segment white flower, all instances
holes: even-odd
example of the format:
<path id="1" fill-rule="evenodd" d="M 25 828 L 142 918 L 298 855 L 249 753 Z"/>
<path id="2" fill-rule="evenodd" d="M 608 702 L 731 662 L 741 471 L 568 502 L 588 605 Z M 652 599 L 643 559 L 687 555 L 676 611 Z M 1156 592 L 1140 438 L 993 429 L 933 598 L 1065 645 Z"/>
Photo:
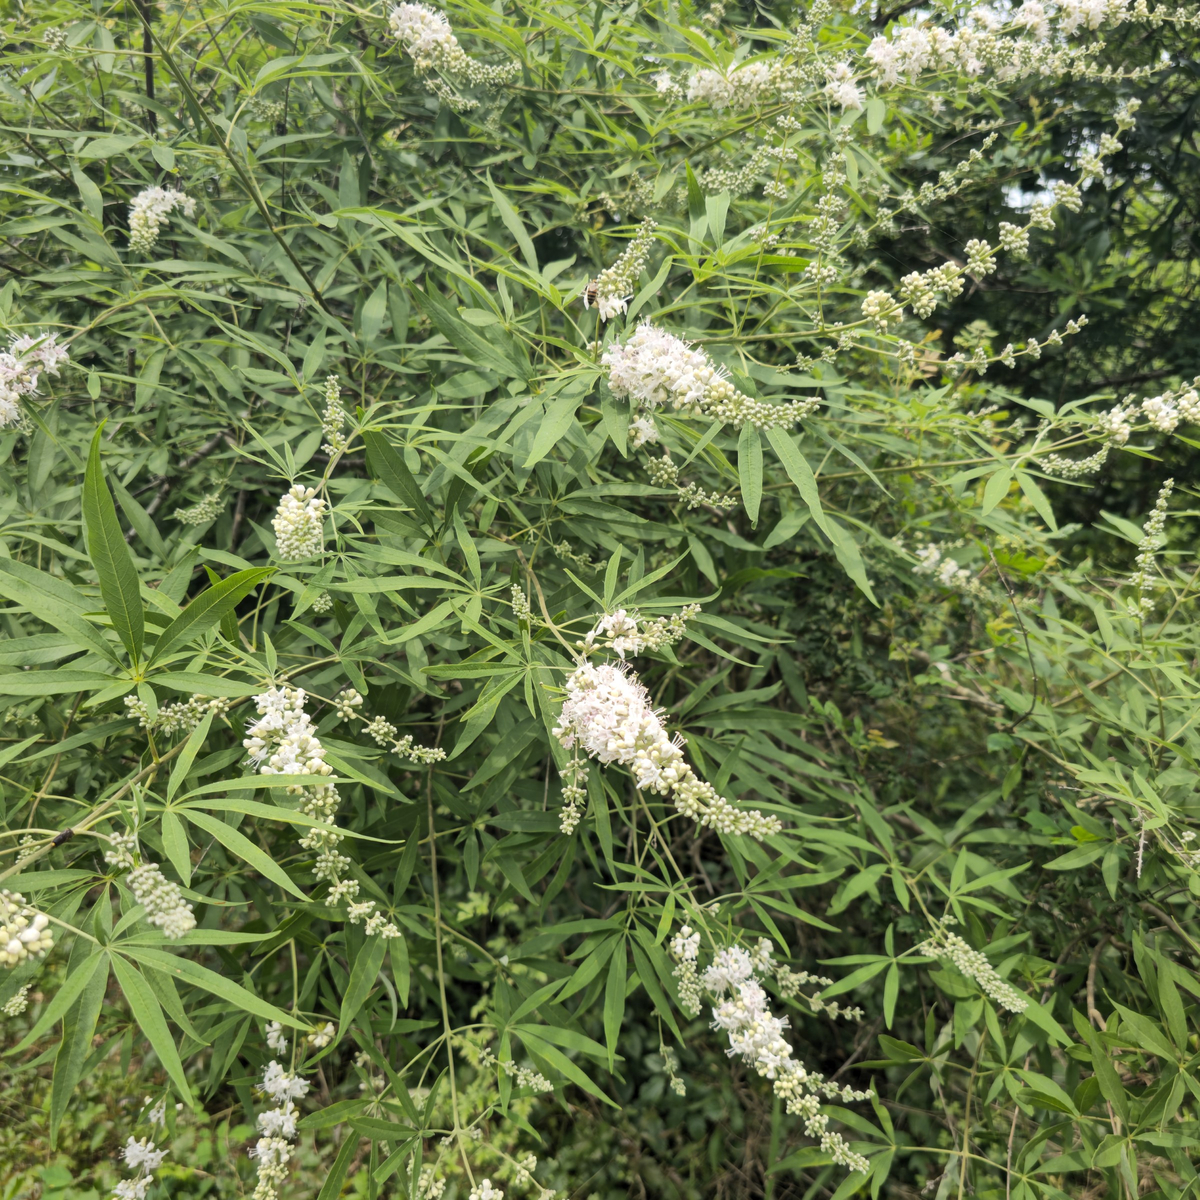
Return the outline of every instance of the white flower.
<path id="1" fill-rule="evenodd" d="M 704 104 L 718 111 L 729 106 L 734 94 L 734 89 L 727 79 L 717 71 L 710 68 L 702 68 L 693 75 L 689 81 L 686 94 L 689 102 Z"/>
<path id="2" fill-rule="evenodd" d="M 53 946 L 53 935 L 50 929 L 48 916 L 25 904 L 23 895 L 0 889 L 0 966 L 13 968 L 28 958 L 45 954 Z"/>
<path id="3" fill-rule="evenodd" d="M 709 784 L 699 779 L 684 759 L 681 738 L 669 736 L 657 711 L 650 705 L 647 690 L 627 667 L 584 663 L 569 677 L 559 725 L 552 733 L 567 750 L 579 745 L 587 755 L 603 763 L 620 763 L 632 770 L 637 788 L 670 795 L 680 813 L 722 833 L 739 833 L 760 839 L 778 832 L 781 826 L 777 818 L 764 816 L 758 810 L 738 811 Z"/>
<path id="4" fill-rule="evenodd" d="M 1049 35 L 1050 27 L 1048 18 L 1043 4 L 1036 0 L 1025 0 L 1020 9 L 1014 14 L 1013 19 L 1015 23 L 1024 27 L 1030 33 L 1040 40 L 1044 40 Z"/>
<path id="5" fill-rule="evenodd" d="M 754 970 L 750 955 L 744 949 L 735 946 L 721 950 L 716 955 L 712 964 L 702 975 L 704 986 L 720 996 L 729 988 L 736 988 L 751 978 Z"/>
<path id="6" fill-rule="evenodd" d="M 496 87 L 511 81 L 520 70 L 519 64 L 491 68 L 477 63 L 464 52 L 445 16 L 422 3 L 402 3 L 390 10 L 389 25 L 392 33 L 410 55 L 418 72 L 438 72 L 463 78 L 469 84 Z M 466 101 L 466 107 L 472 107 L 474 102 Z"/>
<path id="7" fill-rule="evenodd" d="M 789 1022 L 771 1013 L 768 997 L 759 977 L 772 971 L 770 943 L 761 938 L 753 953 L 735 945 L 721 950 L 701 976 L 696 975 L 693 935 L 686 925 L 670 944 L 677 961 L 675 975 L 679 979 L 681 996 L 690 1012 L 699 1012 L 702 986 L 715 997 L 712 1027 L 728 1035 L 730 1056 L 740 1057 L 761 1076 L 773 1081 L 775 1094 L 785 1102 L 787 1111 L 805 1117 L 805 1132 L 819 1140 L 834 1162 L 864 1173 L 870 1167 L 866 1159 L 852 1149 L 841 1135 L 828 1130 L 828 1116 L 821 1111 L 820 1096 L 846 1101 L 867 1099 L 871 1093 L 841 1088 L 808 1071 L 794 1056 L 785 1035 Z"/>
<path id="8" fill-rule="evenodd" d="M 627 310 L 627 304 L 639 276 L 645 266 L 653 243 L 656 223 L 648 218 L 642 224 L 634 238 L 613 264 L 598 274 L 584 294 L 585 309 L 589 304 L 590 299 L 594 297 L 600 318 L 606 321 Z"/>
<path id="9" fill-rule="evenodd" d="M 281 1022 L 273 1021 L 266 1025 L 266 1042 L 269 1049 L 279 1054 L 287 1053 L 288 1043 L 287 1037 L 283 1033 Z"/>
<path id="10" fill-rule="evenodd" d="M 173 940 L 181 937 L 196 926 L 192 905 L 185 900 L 178 885 L 167 879 L 157 865 L 147 861 L 135 862 L 134 853 L 138 850 L 136 837 L 118 832 L 109 836 L 110 848 L 105 853 L 105 859 L 111 865 L 129 869 L 124 881 L 144 909 L 147 921 L 161 930 L 166 937 Z"/>
<path id="11" fill-rule="evenodd" d="M 618 398 L 632 397 L 650 408 L 670 403 L 675 409 L 700 405 L 710 384 L 719 377 L 719 372 L 704 353 L 691 349 L 687 343 L 649 322 L 642 322 L 624 345 L 614 344 L 603 353 L 602 364 L 608 371 L 610 388 Z"/>
<path id="12" fill-rule="evenodd" d="M 631 397 L 647 410 L 668 404 L 677 409 L 692 409 L 738 428 L 749 422 L 760 428 L 789 425 L 809 414 L 817 405 L 819 400 L 795 401 L 780 405 L 763 403 L 741 393 L 726 379 L 724 370 L 714 365 L 707 355 L 655 324 L 644 320 L 624 343 L 609 345 L 600 362 L 608 374 L 609 387 L 618 399 Z"/>
<path id="13" fill-rule="evenodd" d="M 1081 26 L 1091 30 L 1097 30 L 1103 24 L 1106 18 L 1119 19 L 1123 17 L 1127 5 L 1125 0 L 1060 0 L 1060 15 L 1063 32 L 1071 34 L 1077 31 Z"/>
<path id="14" fill-rule="evenodd" d="M 503 1190 L 493 1185 L 489 1179 L 485 1178 L 481 1182 L 479 1186 L 471 1191 L 469 1200 L 504 1200 L 504 1194 Z"/>
<path id="15" fill-rule="evenodd" d="M 315 1048 L 319 1049 L 323 1048 L 331 1043 L 336 1033 L 336 1026 L 330 1022 L 326 1022 L 308 1035 L 306 1040 Z"/>
<path id="16" fill-rule="evenodd" d="M 1141 403 L 1142 411 L 1153 426 L 1160 431 L 1168 433 L 1173 432 L 1180 420 L 1179 410 L 1168 395 L 1163 395 L 1145 399 Z"/>
<path id="17" fill-rule="evenodd" d="M 457 55 L 463 53 L 445 15 L 419 3 L 403 3 L 392 9 L 389 19 L 390 30 L 413 58 L 420 69 L 432 69 L 455 60 Z"/>
<path id="18" fill-rule="evenodd" d="M 631 448 L 636 449 L 648 443 L 657 443 L 659 439 L 658 431 L 653 421 L 646 417 L 639 417 L 630 422 L 628 436 Z"/>
<path id="19" fill-rule="evenodd" d="M 326 501 L 316 495 L 315 489 L 296 484 L 282 496 L 272 522 L 279 556 L 282 560 L 289 561 L 308 559 L 321 553 L 324 542 L 323 525 Z"/>
<path id="20" fill-rule="evenodd" d="M 310 1085 L 306 1080 L 284 1071 L 280 1063 L 273 1059 L 265 1069 L 261 1086 L 265 1092 L 277 1101 L 289 1101 L 302 1098 L 308 1093 Z"/>
<path id="21" fill-rule="evenodd" d="M 127 1166 L 132 1169 L 145 1168 L 149 1173 L 158 1168 L 167 1156 L 168 1150 L 155 1150 L 155 1144 L 144 1137 L 137 1141 L 131 1136 L 127 1141 L 123 1154 Z"/>
<path id="22" fill-rule="evenodd" d="M 144 1200 L 152 1179 L 150 1175 L 143 1174 L 135 1178 L 119 1181 L 114 1188 L 113 1196 L 118 1200 Z"/>
<path id="23" fill-rule="evenodd" d="M 700 934 L 684 924 L 669 944 L 672 955 L 682 961 L 694 962 L 698 957 L 700 942 Z"/>
<path id="24" fill-rule="evenodd" d="M 287 1100 L 279 1107 L 261 1112 L 256 1120 L 259 1133 L 267 1137 L 293 1139 L 296 1135 L 298 1112 L 292 1100 Z"/>
<path id="25" fill-rule="evenodd" d="M 169 215 L 176 208 L 181 209 L 186 217 L 194 216 L 195 201 L 182 192 L 157 187 L 143 189 L 134 199 L 129 206 L 130 249 L 140 253 L 148 252 L 155 245 L 162 227 L 167 223 Z"/>
<path id="26" fill-rule="evenodd" d="M 41 372 L 58 377 L 59 366 L 70 359 L 66 349 L 57 345 L 55 333 L 42 333 L 35 335 L 22 335 L 13 339 L 7 351 L 0 352 L 0 428 L 15 424 L 20 418 L 19 402 L 21 397 L 36 393 Z"/>
<path id="27" fill-rule="evenodd" d="M 855 82 L 853 71 L 847 63 L 840 63 L 826 71 L 827 83 L 825 91 L 832 101 L 840 105 L 843 111 L 863 108 L 863 94 Z"/>

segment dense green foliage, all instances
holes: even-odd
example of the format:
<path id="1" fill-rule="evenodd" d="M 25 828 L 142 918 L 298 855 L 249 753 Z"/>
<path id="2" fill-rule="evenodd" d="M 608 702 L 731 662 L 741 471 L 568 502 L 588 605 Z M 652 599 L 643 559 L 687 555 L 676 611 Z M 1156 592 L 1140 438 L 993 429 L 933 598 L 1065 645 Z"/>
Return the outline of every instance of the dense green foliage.
<path id="1" fill-rule="evenodd" d="M 890 26 L 840 8 L 459 3 L 446 11 L 460 42 L 416 61 L 381 5 L 60 1 L 7 8 L 1 33 L 0 320 L 26 356 L 70 349 L 1 431 L 0 884 L 49 917 L 54 947 L 0 968 L 3 1196 L 92 1197 L 150 1174 L 120 1160 L 129 1137 L 168 1149 L 149 1196 L 486 1196 L 485 1179 L 514 1196 L 966 1196 L 1028 1200 L 1101 1193 L 1179 1200 L 1196 1182 L 1200 895 L 1194 554 L 1173 548 L 1200 401 L 1188 388 L 1197 337 L 1172 300 L 1194 286 L 1190 76 L 1157 68 L 1194 58 L 1196 20 L 1179 11 L 1070 31 L 1064 4 L 1049 33 L 983 22 L 971 2 L 901 18 L 976 33 L 982 71 L 918 69 L 889 85 L 865 52 Z M 692 820 L 683 791 L 644 786 L 619 762 L 577 773 L 563 710 L 585 666 L 627 660 L 696 774 L 744 815 Z M 756 968 L 797 1060 L 843 1089 L 801 1116 L 690 1000 L 682 926 L 701 934 L 699 966 L 768 938 L 780 969 Z M 647 318 L 723 368 L 687 404 L 647 403 L 620 378 L 621 348 Z M 248 1153 L 287 1103 L 261 1087 L 272 1061 L 304 1080 L 275 1184 Z M 652 644 L 616 648 L 588 632 L 624 611 Z M 257 722 L 273 702 L 308 740 L 299 750 Z M 1005 72 L 1035 42 L 1059 54 L 1042 72 Z M 940 308 L 903 276 L 937 268 Z M 1057 179 L 1064 205 L 1017 202 Z M 134 197 L 166 215 L 151 237 Z M 1128 392 L 1163 404 L 1109 413 Z"/>

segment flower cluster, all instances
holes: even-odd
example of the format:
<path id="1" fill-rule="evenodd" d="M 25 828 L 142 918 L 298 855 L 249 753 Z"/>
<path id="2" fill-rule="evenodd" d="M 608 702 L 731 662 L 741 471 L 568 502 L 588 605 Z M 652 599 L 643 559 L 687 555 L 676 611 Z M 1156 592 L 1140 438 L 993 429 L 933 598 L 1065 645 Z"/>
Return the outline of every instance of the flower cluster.
<path id="1" fill-rule="evenodd" d="M 178 208 L 189 218 L 194 215 L 196 202 L 181 191 L 170 190 L 155 186 L 142 190 L 129 205 L 130 250 L 143 254 L 149 252 L 157 242 L 161 228 L 167 223 L 170 213 Z"/>
<path id="2" fill-rule="evenodd" d="M 739 501 L 736 496 L 706 492 L 693 482 L 682 486 L 679 482 L 679 470 L 670 457 L 669 451 L 664 451 L 662 458 L 652 458 L 647 465 L 647 473 L 652 483 L 658 487 L 675 489 L 679 498 L 690 509 L 707 506 L 720 510 L 728 510 L 738 507 Z"/>
<path id="3" fill-rule="evenodd" d="M 1094 77 L 1102 73 L 1095 59 L 1104 42 L 1091 36 L 1080 46 L 1069 46 L 1062 40 L 1086 29 L 1090 34 L 1107 22 L 1115 24 L 1132 15 L 1142 18 L 1151 15 L 1143 2 L 1130 14 L 1128 0 L 1062 0 L 1058 7 L 1058 39 L 1049 13 L 1041 0 L 1027 0 L 1012 16 L 1007 32 L 993 10 L 981 5 L 952 33 L 929 23 L 893 26 L 890 37 L 878 35 L 863 54 L 882 86 L 895 86 L 903 80 L 913 82 L 925 71 L 961 73 L 974 80 L 989 75 L 1000 82 L 1030 77 L 1070 74 L 1080 77 Z"/>
<path id="4" fill-rule="evenodd" d="M 827 72 L 826 94 L 833 103 L 839 104 L 843 111 L 863 108 L 863 93 L 857 84 L 852 68 L 845 62 L 830 67 Z"/>
<path id="5" fill-rule="evenodd" d="M 217 490 L 205 494 L 196 504 L 174 510 L 174 519 L 186 525 L 195 525 L 204 524 L 217 519 L 223 511 L 222 497 L 221 492 Z"/>
<path id="6" fill-rule="evenodd" d="M 932 937 L 916 948 L 918 953 L 939 959 L 945 958 L 963 975 L 975 981 L 983 992 L 1005 1010 L 1015 1013 L 1023 1012 L 1028 1006 L 1028 998 L 999 976 L 983 954 L 975 950 L 958 935 L 947 931 L 947 927 L 954 923 L 953 918 L 945 918 L 938 925 Z"/>
<path id="7" fill-rule="evenodd" d="M 1160 432 L 1172 433 L 1181 422 L 1200 423 L 1200 395 L 1194 385 L 1177 393 L 1170 392 L 1142 400 L 1140 405 L 1142 412 L 1151 425 Z"/>
<path id="8" fill-rule="evenodd" d="M 156 1149 L 154 1142 L 145 1137 L 136 1140 L 130 1135 L 124 1148 L 123 1155 L 127 1167 L 138 1172 L 134 1177 L 119 1181 L 113 1192 L 115 1200 L 143 1200 L 150 1185 L 153 1181 L 152 1172 L 160 1166 L 167 1156 L 168 1151 Z"/>
<path id="9" fill-rule="evenodd" d="M 336 1036 L 336 1027 L 332 1022 L 326 1021 L 317 1027 L 307 1035 L 306 1042 L 315 1049 L 322 1049 L 330 1044 Z"/>
<path id="10" fill-rule="evenodd" d="M 296 1138 L 298 1114 L 295 1101 L 304 1097 L 310 1088 L 307 1081 L 285 1071 L 278 1061 L 272 1060 L 265 1069 L 260 1089 L 276 1102 L 276 1107 L 258 1114 L 257 1126 L 260 1137 L 250 1153 L 257 1163 L 257 1183 L 252 1200 L 277 1200 L 280 1184 L 287 1178 L 287 1168 L 292 1152 L 290 1142 Z"/>
<path id="11" fill-rule="evenodd" d="M 659 712 L 650 705 L 648 692 L 629 667 L 610 664 L 594 665 L 584 662 L 566 681 L 566 697 L 557 727 L 552 732 L 567 751 L 578 746 L 588 756 L 604 764 L 616 762 L 629 767 L 639 789 L 670 796 L 680 813 L 723 834 L 741 834 L 760 839 L 776 834 L 782 828 L 777 818 L 764 816 L 760 811 L 738 811 L 708 783 L 699 779 L 684 759 L 682 738 L 667 734 Z M 569 779 L 579 763 L 578 754 L 563 774 Z"/>
<path id="12" fill-rule="evenodd" d="M 445 15 L 421 3 L 402 3 L 390 10 L 389 25 L 391 32 L 412 58 L 416 70 L 421 74 L 440 73 L 463 81 L 470 85 L 496 88 L 510 83 L 520 71 L 520 65 L 516 63 L 501 67 L 489 67 L 478 63 L 464 52 Z M 475 103 L 448 93 L 444 98 L 470 109 Z"/>
<path id="13" fill-rule="evenodd" d="M 874 290 L 868 292 L 861 305 L 863 316 L 881 333 L 886 333 L 890 324 L 898 323 L 903 315 L 903 310 L 886 291 Z"/>
<path id="14" fill-rule="evenodd" d="M 15 992 L 0 1008 L 0 1014 L 10 1017 L 18 1016 L 24 1012 L 28 1003 L 28 996 L 31 985 L 24 985 Z"/>
<path id="15" fill-rule="evenodd" d="M 126 696 L 124 702 L 127 716 L 138 721 L 140 727 L 149 731 L 160 731 L 169 736 L 182 732 L 190 732 L 197 727 L 209 712 L 219 717 L 228 712 L 232 702 L 227 698 L 211 698 L 196 694 L 182 702 L 174 702 L 163 706 L 152 715 L 147 703 L 132 695 Z"/>
<path id="16" fill-rule="evenodd" d="M 969 586 L 973 579 L 971 572 L 961 567 L 951 556 L 944 555 L 941 548 L 929 543 L 919 548 L 915 551 L 918 562 L 913 568 L 913 573 L 934 578 L 945 588 L 964 588 Z"/>
<path id="17" fill-rule="evenodd" d="M 1135 600 L 1128 605 L 1130 615 L 1143 621 L 1153 608 L 1152 592 L 1156 581 L 1155 556 L 1165 543 L 1164 532 L 1168 504 L 1174 483 L 1173 479 L 1168 479 L 1160 490 L 1154 509 L 1143 527 L 1143 537 L 1139 543 L 1135 570 L 1128 583 L 1135 593 Z"/>
<path id="18" fill-rule="evenodd" d="M 600 618 L 586 636 L 575 645 L 586 655 L 601 650 L 612 652 L 622 659 L 649 651 L 657 651 L 673 645 L 686 635 L 686 622 L 700 613 L 699 604 L 689 604 L 677 613 L 651 620 L 643 618 L 639 612 L 618 609 Z"/>
<path id="19" fill-rule="evenodd" d="M 728 381 L 724 369 L 714 364 L 706 354 L 648 320 L 640 324 L 626 342 L 609 345 L 601 359 L 607 373 L 609 387 L 618 399 L 631 398 L 648 411 L 667 404 L 676 409 L 691 410 L 739 428 L 749 422 L 760 428 L 788 426 L 810 414 L 820 402 L 816 398 L 779 405 L 764 404 L 741 393 Z"/>
<path id="20" fill-rule="evenodd" d="M 23 895 L 2 889 L 0 893 L 0 965 L 12 969 L 29 958 L 45 955 L 53 945 L 53 936 L 49 926 L 49 916 L 27 905 Z"/>
<path id="21" fill-rule="evenodd" d="M 473 1188 L 470 1193 L 469 1200 L 504 1200 L 504 1194 L 503 1190 L 493 1185 L 489 1178 L 484 1178 L 478 1187 Z"/>
<path id="22" fill-rule="evenodd" d="M 243 744 L 261 774 L 297 774 L 327 776 L 333 774 L 311 718 L 304 710 L 307 695 L 300 688 L 272 688 L 254 698 L 259 719 L 249 726 Z M 344 898 L 353 899 L 358 893 L 358 881 L 341 879 L 351 861 L 336 849 L 345 836 L 335 827 L 334 818 L 341 798 L 333 783 L 316 783 L 307 785 L 289 784 L 286 789 L 289 794 L 301 797 L 300 812 L 321 823 L 321 828 L 308 828 L 300 840 L 300 846 L 317 852 L 313 875 L 332 884 L 328 903 L 335 904 Z"/>
<path id="23" fill-rule="evenodd" d="M 660 440 L 657 428 L 652 419 L 642 416 L 631 421 L 628 428 L 627 435 L 631 448 L 636 449 L 649 443 L 656 443 Z"/>
<path id="24" fill-rule="evenodd" d="M 0 352 L 0 429 L 16 424 L 20 419 L 19 398 L 35 394 L 41 373 L 58 376 L 60 365 L 70 360 L 67 348 L 57 345 L 55 333 L 35 335 L 22 335 L 13 339 L 7 351 Z"/>
<path id="25" fill-rule="evenodd" d="M 510 603 L 514 616 L 519 622 L 530 623 L 532 619 L 532 614 L 529 599 L 523 588 L 517 585 L 512 585 L 510 593 Z"/>
<path id="26" fill-rule="evenodd" d="M 632 298 L 632 290 L 646 264 L 653 243 L 656 221 L 645 219 L 631 242 L 611 266 L 600 272 L 584 292 L 585 309 L 594 299 L 600 320 L 606 321 L 626 311 L 628 300 Z"/>
<path id="27" fill-rule="evenodd" d="M 543 1075 L 533 1067 L 518 1066 L 510 1061 L 502 1062 L 498 1060 L 490 1047 L 484 1047 L 480 1052 L 479 1060 L 481 1067 L 491 1067 L 512 1075 L 518 1087 L 527 1088 L 538 1094 L 548 1093 L 554 1090 L 554 1085 Z"/>
<path id="28" fill-rule="evenodd" d="M 323 448 L 331 457 L 344 452 L 347 446 L 347 440 L 343 430 L 346 419 L 346 414 L 340 399 L 341 394 L 338 376 L 331 375 L 327 378 L 323 391 L 325 406 L 322 421 L 322 427 L 326 438 Z"/>
<path id="29" fill-rule="evenodd" d="M 414 763 L 428 764 L 446 760 L 446 751 L 441 748 L 416 746 L 412 735 L 408 734 L 398 737 L 398 730 L 394 725 L 381 717 L 377 717 L 366 723 L 365 730 L 377 744 L 388 749 L 393 753 Z"/>
<path id="30" fill-rule="evenodd" d="M 948 263 L 923 273 L 913 271 L 900 279 L 900 296 L 911 305 L 917 316 L 923 319 L 932 314 L 938 302 L 939 294 L 949 300 L 957 297 L 963 290 L 962 272 L 952 264 Z"/>
<path id="31" fill-rule="evenodd" d="M 762 61 L 743 64 L 727 75 L 711 68 L 701 68 L 690 78 L 686 91 L 686 99 L 692 103 L 698 103 L 717 111 L 727 108 L 740 109 L 758 106 L 769 100 L 777 89 L 777 83 L 771 67 Z"/>
<path id="32" fill-rule="evenodd" d="M 141 859 L 136 835 L 116 832 L 109 835 L 110 847 L 103 856 L 110 866 L 128 869 L 125 882 L 139 904 L 144 908 L 147 921 L 161 930 L 164 936 L 172 940 L 180 938 L 196 926 L 192 905 L 185 900 L 179 886 L 166 878 L 157 865 Z"/>
<path id="33" fill-rule="evenodd" d="M 311 558 L 321 553 L 324 543 L 323 525 L 325 512 L 325 501 L 316 495 L 316 489 L 297 484 L 282 496 L 272 523 L 276 539 L 279 559 L 293 561 Z"/>
<path id="34" fill-rule="evenodd" d="M 703 991 L 712 997 L 713 1029 L 725 1033 L 729 1040 L 729 1056 L 741 1058 L 761 1076 L 773 1082 L 775 1094 L 785 1103 L 788 1112 L 803 1115 L 806 1134 L 817 1139 L 835 1163 L 863 1173 L 870 1169 L 867 1160 L 851 1148 L 842 1135 L 829 1129 L 829 1115 L 822 1111 L 821 1097 L 845 1102 L 868 1099 L 871 1093 L 838 1086 L 809 1071 L 795 1057 L 785 1035 L 789 1021 L 773 1015 L 762 981 L 774 973 L 770 943 L 762 938 L 752 953 L 737 945 L 719 950 L 703 973 L 698 970 L 699 936 L 685 925 L 669 944 L 676 961 L 681 999 L 691 1013 L 699 1012 Z"/>

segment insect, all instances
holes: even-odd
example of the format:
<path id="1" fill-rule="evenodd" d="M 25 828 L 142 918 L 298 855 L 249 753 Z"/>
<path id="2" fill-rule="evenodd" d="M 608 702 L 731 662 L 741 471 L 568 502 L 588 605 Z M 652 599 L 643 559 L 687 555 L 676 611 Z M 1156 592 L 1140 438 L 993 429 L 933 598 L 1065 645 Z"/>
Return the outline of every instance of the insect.
<path id="1" fill-rule="evenodd" d="M 598 301 L 598 281 L 593 279 L 589 283 L 584 292 L 583 297 L 585 310 L 589 308 Z"/>
<path id="2" fill-rule="evenodd" d="M 51 845 L 55 847 L 62 845 L 73 838 L 76 832 L 71 828 L 66 828 L 58 833 L 53 839 Z"/>

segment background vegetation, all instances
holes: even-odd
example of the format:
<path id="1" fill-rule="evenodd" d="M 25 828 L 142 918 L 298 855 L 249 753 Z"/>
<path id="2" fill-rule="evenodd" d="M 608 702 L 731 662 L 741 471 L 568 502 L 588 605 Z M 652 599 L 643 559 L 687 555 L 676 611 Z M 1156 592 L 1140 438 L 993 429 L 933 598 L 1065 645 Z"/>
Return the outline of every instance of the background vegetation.
<path id="1" fill-rule="evenodd" d="M 1005 79 L 999 55 L 977 79 L 949 67 L 885 85 L 864 56 L 872 38 L 901 26 L 981 27 L 972 2 L 891 13 L 846 6 L 455 4 L 445 10 L 472 65 L 422 71 L 389 30 L 386 8 L 298 3 L 6 2 L 0 50 L 0 318 L 13 337 L 53 331 L 71 356 L 1 433 L 1 882 L 54 918 L 55 948 L 0 977 L 0 1004 L 29 987 L 25 1011 L 2 1017 L 0 1185 L 4 1197 L 99 1198 L 132 1174 L 120 1157 L 130 1136 L 170 1149 L 150 1195 L 253 1195 L 263 1067 L 277 1057 L 310 1082 L 282 1196 L 468 1195 L 487 1177 L 511 1195 L 748 1197 L 1185 1196 L 1195 1184 L 1198 912 L 1193 423 L 1163 431 L 1135 412 L 1122 445 L 1096 417 L 1127 396 L 1183 395 L 1194 372 L 1196 22 L 1183 9 L 1078 32 L 1094 66 Z M 701 603 L 684 640 L 633 661 L 697 771 L 739 806 L 778 816 L 784 830 L 761 841 L 699 827 L 615 766 L 592 764 L 583 820 L 561 832 L 557 722 L 577 642 L 605 610 L 667 614 Z M 705 950 L 771 938 L 778 960 L 834 982 L 769 990 L 810 1070 L 874 1096 L 825 1109 L 870 1170 L 847 1173 L 709 1024 L 682 1007 L 668 946 L 684 921 L 705 933 Z M 645 318 L 694 341 L 762 404 L 820 399 L 802 423 L 764 429 L 658 408 L 659 445 L 631 446 L 632 405 L 608 389 L 600 354 Z M 267 785 L 242 747 L 255 696 L 281 683 L 303 687 L 339 791 L 345 871 L 400 936 L 367 933 L 317 875 L 294 798 Z M 925 318 L 865 321 L 862 301 L 1020 225 L 1054 182 L 1072 183 L 1130 99 L 1142 105 L 1079 202 Z M 175 941 L 149 923 L 108 838 L 131 831 L 193 907 L 198 927 Z M 582 294 L 649 217 L 658 223 L 625 313 L 602 325 Z M 271 520 L 292 482 L 317 489 L 328 510 L 322 554 L 289 562 Z M 784 75 L 740 108 L 686 98 L 696 73 L 759 59 Z M 938 929 L 962 936 L 1028 1003 L 1020 1013 L 1000 1005 L 957 960 L 921 952 Z M 187 192 L 150 248 L 130 248 L 129 204 L 153 185 Z M 843 62 L 862 88 L 861 107 L 843 107 L 826 88 Z M 1166 479 L 1175 480 L 1161 545 L 1142 532 Z M 1110 444 L 1099 471 L 1069 479 L 1047 456 L 1083 458 Z M 1021 351 L 1084 315 L 1088 324 L 1037 358 Z M 664 451 L 702 500 L 648 470 Z M 196 695 L 228 700 L 226 712 L 170 709 Z M 347 415 L 337 430 L 325 411 L 333 374 Z M 365 699 L 347 720 L 334 702 L 349 687 Z M 267 1045 L 269 1019 L 285 1024 L 286 1055 Z M 861 1007 L 861 1020 L 830 1019 L 832 1002 Z M 402 736 L 447 758 L 414 760 Z M 974 371 L 946 362 L 983 348 Z M 363 721 L 396 727 L 378 743 Z"/>

